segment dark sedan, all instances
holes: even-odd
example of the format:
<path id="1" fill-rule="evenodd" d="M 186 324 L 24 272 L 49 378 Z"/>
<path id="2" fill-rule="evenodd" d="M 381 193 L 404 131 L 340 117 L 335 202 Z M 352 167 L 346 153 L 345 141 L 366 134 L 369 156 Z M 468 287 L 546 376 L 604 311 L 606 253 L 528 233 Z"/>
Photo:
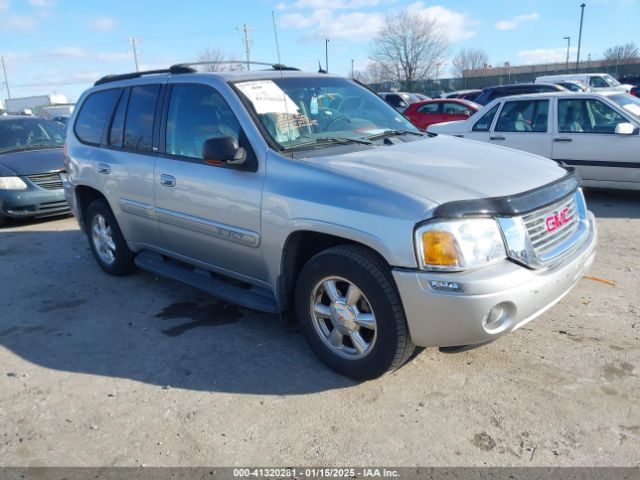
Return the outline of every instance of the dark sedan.
<path id="1" fill-rule="evenodd" d="M 0 121 L 0 226 L 9 218 L 41 217 L 65 213 L 69 211 L 65 198 L 60 175 L 64 170 L 64 132 L 55 122 L 37 117 L 21 116 L 1 116 Z"/>
<path id="2" fill-rule="evenodd" d="M 474 101 L 479 104 L 486 105 L 496 98 L 500 98 L 505 96 L 520 95 L 538 93 L 546 93 L 560 91 L 567 91 L 567 89 L 559 85 L 543 83 L 531 83 L 527 84 L 518 84 L 498 86 L 488 87 L 484 89 L 481 93 Z"/>

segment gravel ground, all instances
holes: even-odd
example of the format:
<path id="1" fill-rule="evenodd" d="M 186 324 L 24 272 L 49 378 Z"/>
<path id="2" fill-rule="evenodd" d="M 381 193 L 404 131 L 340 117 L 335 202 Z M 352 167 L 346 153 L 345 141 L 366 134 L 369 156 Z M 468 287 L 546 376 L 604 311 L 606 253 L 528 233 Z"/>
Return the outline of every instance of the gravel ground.
<path id="1" fill-rule="evenodd" d="M 276 316 L 261 314 L 220 302 L 193 289 L 140 272 L 128 278 L 112 278 L 99 271 L 73 218 L 10 224 L 0 232 L 0 466 L 118 466 L 289 465 L 588 466 L 640 466 L 640 192 L 613 193 L 592 191 L 586 197 L 599 222 L 600 236 L 597 259 L 589 275 L 564 300 L 535 321 L 487 346 L 451 355 L 428 349 L 400 370 L 375 381 L 357 384 L 328 370 L 315 358 L 296 327 L 286 325 Z"/>

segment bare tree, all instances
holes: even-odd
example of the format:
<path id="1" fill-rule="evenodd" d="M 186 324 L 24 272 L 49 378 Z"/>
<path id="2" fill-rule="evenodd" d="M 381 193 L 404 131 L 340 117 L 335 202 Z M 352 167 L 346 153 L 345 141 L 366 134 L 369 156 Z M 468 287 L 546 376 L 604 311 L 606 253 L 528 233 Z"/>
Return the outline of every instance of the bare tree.
<path id="1" fill-rule="evenodd" d="M 384 70 L 396 81 L 404 81 L 408 90 L 412 89 L 416 81 L 426 78 L 429 74 L 442 60 L 448 48 L 448 41 L 435 19 L 425 14 L 412 14 L 405 10 L 394 14 L 387 14 L 384 25 L 374 38 L 371 48 L 371 59 L 382 66 Z"/>
<path id="2" fill-rule="evenodd" d="M 623 63 L 629 61 L 636 60 L 640 58 L 640 51 L 638 47 L 632 42 L 608 48 L 604 53 L 604 60 L 615 63 Z"/>
<path id="3" fill-rule="evenodd" d="M 488 64 L 489 60 L 489 57 L 486 51 L 478 48 L 467 48 L 469 49 L 462 48 L 455 56 L 452 60 L 452 70 L 455 77 L 463 77 L 465 70 L 473 70 L 481 68 Z"/>
<path id="4" fill-rule="evenodd" d="M 223 62 L 227 60 L 225 55 L 222 50 L 216 47 L 206 47 L 199 55 L 197 60 L 200 62 Z M 231 65 L 225 64 L 211 63 L 213 64 L 205 65 L 201 68 L 207 72 L 227 71 Z"/>
<path id="5" fill-rule="evenodd" d="M 395 76 L 390 73 L 383 64 L 375 61 L 370 61 L 364 71 L 359 71 L 354 74 L 355 78 L 364 83 L 371 84 L 381 84 L 386 82 L 395 81 Z"/>

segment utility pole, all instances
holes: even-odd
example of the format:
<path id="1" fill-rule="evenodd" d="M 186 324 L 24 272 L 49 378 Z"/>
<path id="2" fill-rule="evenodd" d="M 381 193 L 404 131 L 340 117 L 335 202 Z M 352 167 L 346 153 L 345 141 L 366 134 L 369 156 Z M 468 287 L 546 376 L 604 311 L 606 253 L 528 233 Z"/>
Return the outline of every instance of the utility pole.
<path id="1" fill-rule="evenodd" d="M 247 68 L 248 72 L 250 69 L 250 53 L 252 41 L 251 34 L 251 29 L 245 22 L 241 28 L 244 34 L 244 39 L 245 49 Z"/>
<path id="2" fill-rule="evenodd" d="M 137 72 L 139 71 L 139 67 L 138 60 L 136 45 L 136 39 L 133 37 L 130 38 L 130 39 L 132 46 L 134 58 L 135 65 L 136 71 Z"/>
<path id="3" fill-rule="evenodd" d="M 327 38 L 325 38 L 325 70 L 328 74 L 329 71 L 328 66 L 328 44 L 330 40 Z"/>
<path id="4" fill-rule="evenodd" d="M 566 60 L 565 71 L 568 72 L 569 70 L 570 47 L 571 38 L 570 36 L 565 36 L 567 37 L 563 37 L 563 39 L 567 40 L 567 47 Z"/>
<path id="5" fill-rule="evenodd" d="M 354 79 L 354 59 L 351 59 L 351 78 Z"/>
<path id="6" fill-rule="evenodd" d="M 6 68 L 4 60 L 4 56 L 2 56 L 1 59 L 4 76 L 8 99 L 11 99 L 11 97 Z"/>
<path id="7" fill-rule="evenodd" d="M 577 55 L 576 70 L 577 74 L 579 70 L 580 60 L 581 42 L 583 25 L 584 11 L 586 5 L 587 4 L 583 3 L 580 5 L 581 9 L 581 13 L 580 24 L 579 35 L 578 48 Z"/>

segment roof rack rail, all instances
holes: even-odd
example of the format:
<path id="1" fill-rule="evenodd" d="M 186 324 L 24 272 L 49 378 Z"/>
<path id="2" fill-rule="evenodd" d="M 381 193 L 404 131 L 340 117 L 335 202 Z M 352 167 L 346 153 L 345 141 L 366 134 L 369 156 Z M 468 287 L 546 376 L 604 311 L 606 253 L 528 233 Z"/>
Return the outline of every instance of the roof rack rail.
<path id="1" fill-rule="evenodd" d="M 144 71 L 134 72 L 123 74 L 108 75 L 101 78 L 94 83 L 94 86 L 96 86 L 116 81 L 137 78 L 148 75 L 161 74 L 172 74 L 193 73 L 197 71 L 196 69 L 190 67 L 179 65 L 175 65 L 167 69 L 161 69 Z"/>
<path id="2" fill-rule="evenodd" d="M 172 66 L 171 68 L 188 68 L 196 66 L 209 65 L 254 65 L 265 66 L 269 67 L 274 70 L 300 71 L 298 68 L 292 67 L 277 63 L 257 62 L 253 61 L 231 60 L 226 60 L 224 61 L 203 61 L 183 63 Z"/>
<path id="3" fill-rule="evenodd" d="M 300 69 L 276 63 L 276 64 L 262 62 L 230 61 L 207 61 L 183 63 L 174 65 L 167 69 L 162 69 L 134 72 L 123 74 L 107 75 L 101 78 L 94 83 L 95 86 L 117 81 L 137 78 L 148 75 L 161 74 L 173 74 L 196 73 L 195 66 L 206 65 L 233 64 L 244 65 L 248 64 L 253 65 L 267 66 L 274 70 L 285 71 L 298 71 Z"/>

